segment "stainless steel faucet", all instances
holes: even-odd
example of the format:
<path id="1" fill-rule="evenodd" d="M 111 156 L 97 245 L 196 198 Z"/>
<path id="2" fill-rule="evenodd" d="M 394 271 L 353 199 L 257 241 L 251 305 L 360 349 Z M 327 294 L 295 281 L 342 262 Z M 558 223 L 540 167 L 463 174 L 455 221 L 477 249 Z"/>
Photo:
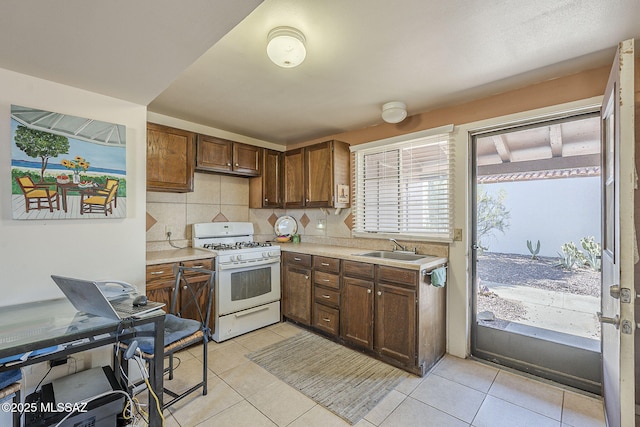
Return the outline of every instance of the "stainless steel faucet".
<path id="1" fill-rule="evenodd" d="M 407 250 L 405 246 L 400 245 L 395 239 L 391 238 L 392 239 L 388 239 L 392 242 L 402 251 L 406 251 Z"/>

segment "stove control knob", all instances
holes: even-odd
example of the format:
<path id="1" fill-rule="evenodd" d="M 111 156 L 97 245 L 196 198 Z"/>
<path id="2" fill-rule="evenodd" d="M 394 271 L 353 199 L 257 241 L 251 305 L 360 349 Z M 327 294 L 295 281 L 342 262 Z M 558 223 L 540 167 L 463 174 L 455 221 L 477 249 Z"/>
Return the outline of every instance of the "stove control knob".
<path id="1" fill-rule="evenodd" d="M 264 258 L 268 258 L 270 255 L 270 253 L 268 252 L 262 252 L 262 257 Z"/>
<path id="2" fill-rule="evenodd" d="M 241 261 L 243 258 L 243 256 L 241 255 L 237 255 L 236 258 L 237 261 Z"/>
<path id="3" fill-rule="evenodd" d="M 277 251 L 271 251 L 267 254 L 271 257 L 277 257 L 278 254 Z"/>
<path id="4" fill-rule="evenodd" d="M 236 256 L 232 255 L 231 256 L 230 254 L 229 259 L 231 262 L 236 261 Z"/>

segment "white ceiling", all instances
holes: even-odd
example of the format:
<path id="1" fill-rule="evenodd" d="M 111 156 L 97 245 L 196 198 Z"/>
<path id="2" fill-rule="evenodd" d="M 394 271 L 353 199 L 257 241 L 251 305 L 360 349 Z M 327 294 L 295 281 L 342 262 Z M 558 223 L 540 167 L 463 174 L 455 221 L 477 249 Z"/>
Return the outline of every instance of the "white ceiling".
<path id="1" fill-rule="evenodd" d="M 617 42 L 631 37 L 640 38 L 640 0 L 482 0 L 403 0 L 399 1 L 367 0 L 241 0 L 190 0 L 186 3 L 172 0 L 48 1 L 3 0 L 0 9 L 0 67 L 147 105 L 150 111 L 280 144 L 288 144 L 379 124 L 381 104 L 396 100 L 405 101 L 410 115 L 611 63 Z M 266 56 L 266 38 L 270 29 L 283 24 L 301 29 L 307 40 L 307 58 L 301 66 L 290 69 L 276 67 Z"/>

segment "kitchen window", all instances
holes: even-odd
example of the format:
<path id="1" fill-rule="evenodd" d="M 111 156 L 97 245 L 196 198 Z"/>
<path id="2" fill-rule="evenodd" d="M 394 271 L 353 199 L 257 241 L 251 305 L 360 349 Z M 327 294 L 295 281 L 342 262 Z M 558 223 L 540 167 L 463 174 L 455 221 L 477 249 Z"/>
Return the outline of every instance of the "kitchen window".
<path id="1" fill-rule="evenodd" d="M 453 125 L 437 129 L 351 147 L 354 154 L 354 203 L 352 212 L 354 216 L 354 233 L 360 237 L 383 237 L 387 236 L 428 240 L 452 240 L 453 162 L 453 145 L 450 135 Z"/>

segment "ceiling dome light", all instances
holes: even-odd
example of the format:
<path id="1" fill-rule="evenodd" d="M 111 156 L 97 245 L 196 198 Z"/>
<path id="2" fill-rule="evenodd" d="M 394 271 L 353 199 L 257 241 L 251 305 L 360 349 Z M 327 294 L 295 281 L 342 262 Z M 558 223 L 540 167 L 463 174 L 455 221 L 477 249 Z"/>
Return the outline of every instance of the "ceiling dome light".
<path id="1" fill-rule="evenodd" d="M 291 27 L 283 27 L 275 27 L 269 32 L 268 37 L 267 53 L 272 62 L 281 67 L 288 68 L 296 67 L 303 62 L 306 56 L 305 39 L 303 33 L 296 29 Z"/>
<path id="2" fill-rule="evenodd" d="M 406 104 L 403 102 L 395 101 L 397 102 L 391 102 L 385 103 L 382 107 L 382 117 L 385 122 L 390 123 L 398 123 L 405 119 L 407 115 Z"/>

